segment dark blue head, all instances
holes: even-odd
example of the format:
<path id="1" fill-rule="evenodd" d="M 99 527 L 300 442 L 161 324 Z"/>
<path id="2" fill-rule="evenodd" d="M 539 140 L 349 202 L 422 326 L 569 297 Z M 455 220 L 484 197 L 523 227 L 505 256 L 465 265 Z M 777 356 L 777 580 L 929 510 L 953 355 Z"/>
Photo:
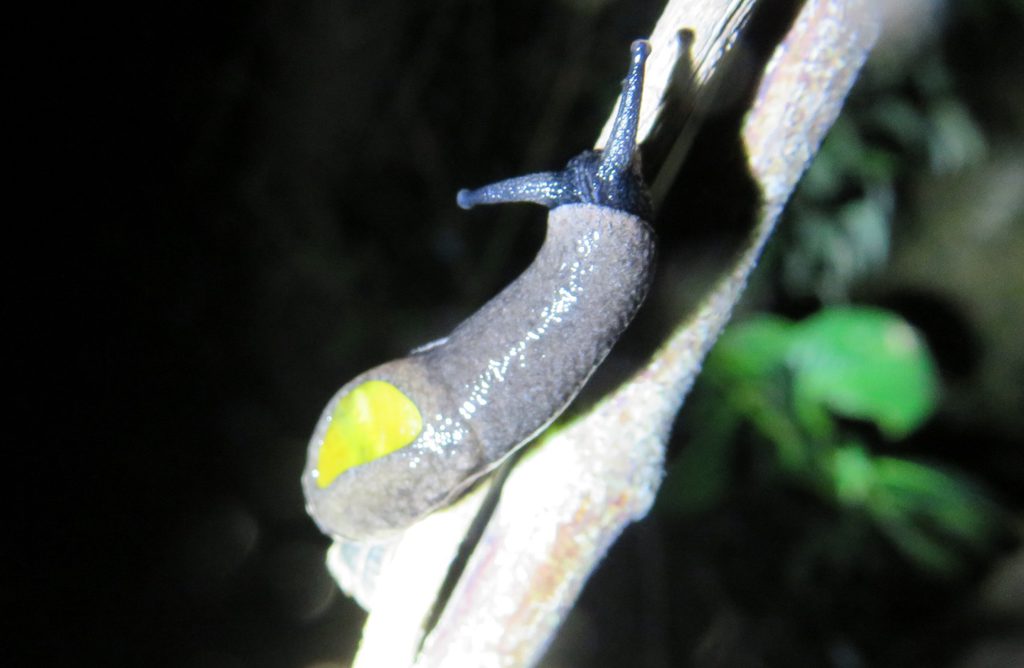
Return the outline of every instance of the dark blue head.
<path id="1" fill-rule="evenodd" d="M 593 204 L 627 212 L 649 221 L 652 214 L 650 199 L 638 165 L 636 141 L 645 63 L 651 49 L 646 41 L 638 40 L 631 45 L 631 61 L 609 141 L 603 151 L 587 151 L 570 160 L 563 171 L 544 172 L 508 179 L 473 190 L 460 190 L 457 196 L 458 205 L 465 210 L 477 205 L 510 202 L 533 202 L 552 209 L 565 204 Z"/>

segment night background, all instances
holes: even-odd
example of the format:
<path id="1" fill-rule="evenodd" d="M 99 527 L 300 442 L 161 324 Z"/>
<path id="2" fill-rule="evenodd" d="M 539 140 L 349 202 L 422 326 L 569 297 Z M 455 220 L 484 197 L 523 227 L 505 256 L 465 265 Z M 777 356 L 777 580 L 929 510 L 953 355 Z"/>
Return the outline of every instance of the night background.
<path id="1" fill-rule="evenodd" d="M 305 514 L 299 481 L 308 437 L 328 397 L 355 374 L 443 335 L 525 268 L 542 240 L 544 211 L 523 206 L 464 212 L 454 206 L 457 189 L 551 168 L 592 145 L 619 91 L 630 41 L 651 31 L 662 4 L 637 2 L 290 2 L 241 0 L 225 3 L 177 2 L 172 8 L 55 10 L 16 66 L 14 107 L 26 117 L 11 133 L 33 147 L 10 184 L 32 207 L 17 226 L 39 257 L 8 245 L 11 304 L 32 311 L 11 367 L 24 384 L 12 411 L 18 423 L 14 524 L 29 529 L 10 547 L 9 606 L 30 630 L 12 634 L 24 665 L 345 666 L 353 656 L 364 612 L 336 590 L 322 563 L 328 541 Z M 710 364 L 678 420 L 669 475 L 651 517 L 628 530 L 597 571 L 548 653 L 545 666 L 949 666 L 960 668 L 1024 665 L 1024 190 L 1024 5 L 1014 0 L 924 2 L 880 47 L 774 237 L 735 321 L 738 328 Z M 728 261 L 750 224 L 751 195 L 737 172 L 736 133 L 758 69 L 795 10 L 793 2 L 765 3 L 743 45 L 747 63 L 704 125 L 654 224 L 661 243 L 656 290 L 594 384 L 598 393 L 645 357 Z M 921 363 L 922 413 L 892 416 L 890 403 L 859 415 L 831 415 L 827 438 L 807 429 L 792 390 L 799 369 L 744 378 L 731 363 L 770 312 L 788 319 L 786 340 L 826 346 L 809 325 L 849 305 L 884 309 L 887 318 L 916 327 L 930 351 Z M 779 424 L 798 430 L 800 438 L 779 440 Z M 651 156 L 673 137 L 653 138 Z M 30 196 L 23 180 L 45 185 Z"/>

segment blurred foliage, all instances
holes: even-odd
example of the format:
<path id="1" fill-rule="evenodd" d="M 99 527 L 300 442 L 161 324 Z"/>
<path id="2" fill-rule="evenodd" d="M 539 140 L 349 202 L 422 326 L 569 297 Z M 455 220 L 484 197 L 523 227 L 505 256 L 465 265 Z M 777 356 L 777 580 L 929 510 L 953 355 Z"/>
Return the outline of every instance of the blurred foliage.
<path id="1" fill-rule="evenodd" d="M 845 113 L 836 122 L 803 179 L 788 208 L 782 235 L 787 238 L 783 261 L 783 286 L 792 296 L 812 295 L 827 303 L 847 300 L 853 283 L 879 271 L 887 262 L 900 180 L 923 169 L 935 174 L 956 173 L 985 159 L 988 146 L 981 127 L 955 89 L 951 71 L 940 56 L 909 61 L 907 69 L 869 69 Z"/>
<path id="2" fill-rule="evenodd" d="M 722 634 L 717 646 L 738 666 L 736 645 L 752 646 L 760 665 L 1023 665 L 1024 603 L 1020 595 L 1020 533 L 1024 484 L 1022 400 L 1024 304 L 1024 84 L 1024 3 L 998 0 L 953 3 L 923 1 L 881 43 L 794 196 L 746 298 L 748 313 L 741 313 L 713 351 L 679 421 L 678 453 L 672 461 L 655 508 L 675 533 L 676 555 L 700 575 L 679 587 L 691 605 L 712 581 L 704 612 L 729 610 L 734 628 L 711 621 L 700 640 Z M 979 591 L 1004 602 L 997 613 L 984 606 Z"/>
<path id="3" fill-rule="evenodd" d="M 742 429 L 750 427 L 755 447 L 772 446 L 774 457 L 761 459 L 759 475 L 769 480 L 777 477 L 802 486 L 852 514 L 867 517 L 905 556 L 924 569 L 946 576 L 960 568 L 962 552 L 978 553 L 991 546 L 998 522 L 996 508 L 965 476 L 923 463 L 879 453 L 913 432 L 935 412 L 939 381 L 932 357 L 920 335 L 896 314 L 872 308 L 832 307 L 796 323 L 776 316 L 762 315 L 728 329 L 707 360 L 700 390 L 692 401 L 697 404 L 691 440 L 669 475 L 659 501 L 663 510 L 680 513 L 697 513 L 720 501 L 734 482 L 731 466 Z M 875 427 L 877 435 L 856 427 L 863 422 Z M 862 546 L 851 542 L 844 550 L 855 553 Z"/>

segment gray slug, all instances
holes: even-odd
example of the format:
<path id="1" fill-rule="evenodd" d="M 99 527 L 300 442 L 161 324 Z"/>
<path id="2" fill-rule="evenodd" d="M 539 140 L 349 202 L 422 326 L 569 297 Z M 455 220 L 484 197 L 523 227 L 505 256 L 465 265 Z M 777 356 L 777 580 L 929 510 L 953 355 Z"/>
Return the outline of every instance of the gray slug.
<path id="1" fill-rule="evenodd" d="M 571 160 L 564 171 L 528 175 L 457 193 L 459 207 L 506 202 L 533 202 L 549 208 L 546 238 L 535 260 L 519 277 L 445 338 L 362 374 L 341 388 L 328 403 L 312 435 L 302 480 L 308 511 L 326 534 L 365 542 L 386 539 L 459 496 L 465 489 L 549 425 L 575 397 L 634 316 L 647 293 L 653 272 L 654 238 L 649 223 L 651 204 L 636 161 L 636 134 L 648 43 L 636 40 L 631 47 L 631 62 L 611 136 L 604 151 L 588 151 Z"/>

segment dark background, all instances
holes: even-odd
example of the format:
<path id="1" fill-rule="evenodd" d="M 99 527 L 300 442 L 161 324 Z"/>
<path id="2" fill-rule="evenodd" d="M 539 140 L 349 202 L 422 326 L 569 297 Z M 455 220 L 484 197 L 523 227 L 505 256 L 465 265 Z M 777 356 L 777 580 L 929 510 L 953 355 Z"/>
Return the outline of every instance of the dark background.
<path id="1" fill-rule="evenodd" d="M 289 2 L 178 3 L 171 8 L 59 11 L 38 20 L 39 37 L 23 48 L 12 107 L 26 118 L 10 132 L 32 146 L 10 186 L 31 204 L 18 219 L 35 253 L 22 271 L 19 242 L 8 248 L 13 306 L 30 306 L 22 353 L 13 348 L 12 378 L 25 378 L 12 421 L 29 429 L 17 438 L 15 523 L 30 529 L 13 549 L 12 602 L 32 631 L 17 636 L 34 665 L 303 666 L 351 658 L 363 616 L 358 607 L 335 591 L 321 564 L 327 543 L 304 513 L 299 482 L 307 438 L 325 401 L 348 377 L 445 332 L 526 266 L 542 235 L 541 212 L 517 208 L 467 215 L 453 204 L 457 188 L 556 166 L 593 142 L 618 91 L 629 41 L 650 31 L 661 3 Z M 627 533 L 595 578 L 551 651 L 550 665 L 932 665 L 961 658 L 997 625 L 963 607 L 1013 542 L 981 561 L 962 580 L 935 582 L 902 565 L 862 581 L 824 578 L 838 604 L 813 610 L 774 580 L 790 534 L 806 514 L 822 513 L 797 494 L 765 502 L 740 496 L 727 509 L 681 526 L 657 516 Z M 993 143 L 1021 147 L 1012 72 L 1020 73 L 1019 13 L 996 1 L 950 10 L 928 47 L 950 56 L 952 77 Z M 660 292 L 610 365 L 625 365 L 648 349 L 689 296 L 664 287 L 690 272 L 712 274 L 697 249 L 731 248 L 743 227 L 685 229 L 688 220 L 704 221 L 733 194 L 712 178 L 684 182 L 658 220 L 664 254 Z M 942 453 L 987 480 L 1020 520 L 1020 414 L 1016 422 L 959 416 L 954 422 L 971 454 L 947 444 Z M 962 390 L 973 387 L 986 339 L 962 313 L 963 334 L 937 350 Z M 728 172 L 729 156 L 715 153 L 739 118 L 728 106 L 717 113 L 694 150 L 698 173 Z M 787 298 L 769 278 L 755 292 L 760 306 L 799 316 L 815 307 L 807 297 Z M 906 304 L 909 316 L 929 311 L 881 282 L 864 299 Z M 759 35 L 769 38 L 793 7 L 780 2 Z M 38 194 L 21 187 L 25 176 L 44 185 Z"/>

